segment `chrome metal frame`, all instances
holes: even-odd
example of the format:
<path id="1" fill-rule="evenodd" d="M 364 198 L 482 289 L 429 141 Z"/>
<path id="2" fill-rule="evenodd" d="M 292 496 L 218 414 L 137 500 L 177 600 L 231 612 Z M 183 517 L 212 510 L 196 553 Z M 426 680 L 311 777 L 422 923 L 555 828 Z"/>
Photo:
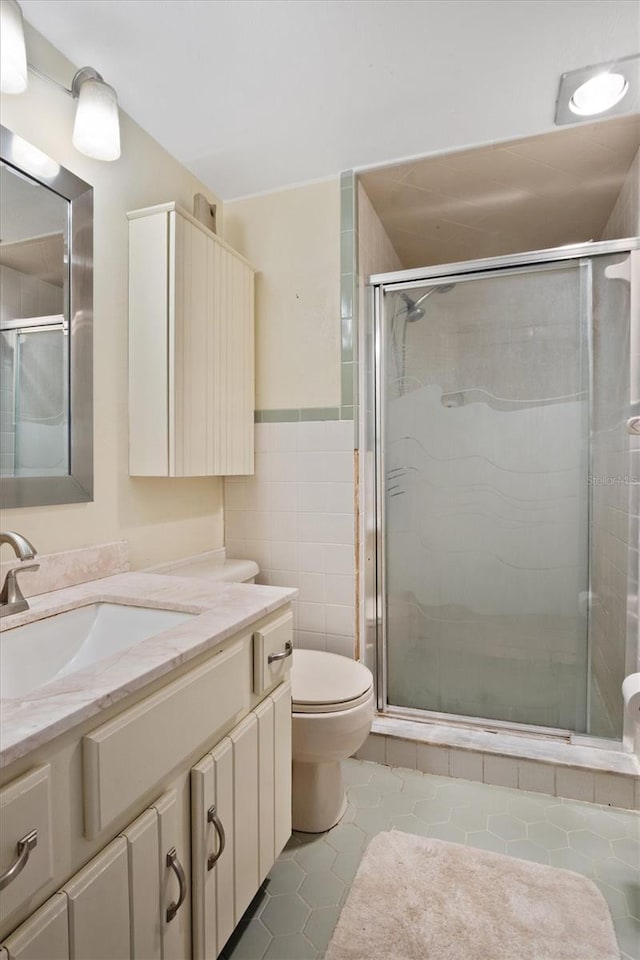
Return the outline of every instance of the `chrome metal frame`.
<path id="1" fill-rule="evenodd" d="M 15 134 L 0 125 L 0 158 L 4 163 L 67 200 L 69 204 L 69 235 L 68 262 L 69 266 L 68 299 L 65 309 L 69 330 L 69 399 L 69 452 L 70 472 L 67 476 L 2 478 L 2 506 L 6 508 L 92 501 L 93 497 L 93 188 L 62 166 L 54 177 L 44 177 L 20 168 L 12 159 L 12 146 Z"/>
<path id="2" fill-rule="evenodd" d="M 375 343 L 373 357 L 364 354 L 364 363 L 374 363 L 374 390 L 373 403 L 361 402 L 362 434 L 373 433 L 375 437 L 375 484 L 364 482 L 360 495 L 365 524 L 372 523 L 375 530 L 375 579 L 367 574 L 366 549 L 361 556 L 361 566 L 364 570 L 364 606 L 375 611 L 375 623 L 365 616 L 367 649 L 375 649 L 375 664 L 369 663 L 376 678 L 377 704 L 379 712 L 395 717 L 486 729 L 507 731 L 575 742 L 586 739 L 607 749 L 612 749 L 612 741 L 583 735 L 566 730 L 463 716 L 458 716 L 391 706 L 387 702 L 387 640 L 384 533 L 385 529 L 384 464 L 384 381 L 382 375 L 384 367 L 384 293 L 436 285 L 446 278 L 455 278 L 456 282 L 512 271 L 561 261 L 586 260 L 595 256 L 640 250 L 640 237 L 594 243 L 590 242 L 513 255 L 373 275 L 366 281 L 370 290 L 370 309 L 373 313 Z M 629 631 L 638 630 L 637 616 L 629 626 Z M 630 587 L 638 582 L 634 572 L 630 571 Z M 367 472 L 362 471 L 361 478 L 366 482 Z M 638 649 L 639 640 L 633 646 Z"/>

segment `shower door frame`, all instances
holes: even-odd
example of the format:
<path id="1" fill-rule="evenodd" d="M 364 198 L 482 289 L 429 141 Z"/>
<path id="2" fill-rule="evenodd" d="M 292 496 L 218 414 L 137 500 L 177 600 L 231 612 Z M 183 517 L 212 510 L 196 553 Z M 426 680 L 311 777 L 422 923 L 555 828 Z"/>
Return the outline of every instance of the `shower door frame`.
<path id="1" fill-rule="evenodd" d="M 387 686 L 387 639 L 385 545 L 384 398 L 383 394 L 384 348 L 383 326 L 384 316 L 383 297 L 385 293 L 438 285 L 447 280 L 466 280 L 496 277 L 531 267 L 549 265 L 563 261 L 589 262 L 596 256 L 640 250 L 640 237 L 619 240 L 583 243 L 519 254 L 454 263 L 374 275 L 365 280 L 369 293 L 366 315 L 373 324 L 372 337 L 367 348 L 366 330 L 361 332 L 360 342 L 364 345 L 361 384 L 362 394 L 360 428 L 362 510 L 361 531 L 361 587 L 364 600 L 361 622 L 364 658 L 374 674 L 378 713 L 399 719 L 502 732 L 511 732 L 611 748 L 617 742 L 564 729 L 389 705 Z M 638 640 L 627 633 L 627 661 L 631 652 L 637 657 Z M 592 358 L 589 354 L 589 412 L 592 400 Z M 370 557 L 367 547 L 367 530 L 373 532 L 374 548 Z M 627 748 L 629 740 L 628 720 L 626 716 L 623 740 Z M 367 463 L 367 454 L 372 448 L 374 461 L 372 469 Z M 591 350 L 591 335 L 589 331 L 587 350 Z M 639 414 L 640 410 L 631 409 L 632 414 Z"/>

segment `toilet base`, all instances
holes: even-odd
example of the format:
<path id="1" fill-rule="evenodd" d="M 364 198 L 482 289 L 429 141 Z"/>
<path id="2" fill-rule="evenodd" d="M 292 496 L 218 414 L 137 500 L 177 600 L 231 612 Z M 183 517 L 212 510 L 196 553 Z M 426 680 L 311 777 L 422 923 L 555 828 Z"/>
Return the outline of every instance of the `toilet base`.
<path id="1" fill-rule="evenodd" d="M 294 761 L 292 767 L 292 823 L 293 829 L 300 832 L 317 833 L 324 832 L 337 824 L 342 818 L 346 810 L 347 802 L 341 766 L 340 762 L 318 763 L 307 763 Z"/>

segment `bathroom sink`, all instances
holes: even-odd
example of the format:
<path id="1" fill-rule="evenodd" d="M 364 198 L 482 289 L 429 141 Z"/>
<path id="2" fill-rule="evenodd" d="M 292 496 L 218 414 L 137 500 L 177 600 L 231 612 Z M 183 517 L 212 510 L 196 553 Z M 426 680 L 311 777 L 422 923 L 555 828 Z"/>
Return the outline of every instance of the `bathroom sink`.
<path id="1" fill-rule="evenodd" d="M 117 653 L 125 651 L 141 641 L 185 622 L 197 614 L 103 602 L 77 608 L 0 633 L 0 698 L 19 697 L 92 665 Z"/>

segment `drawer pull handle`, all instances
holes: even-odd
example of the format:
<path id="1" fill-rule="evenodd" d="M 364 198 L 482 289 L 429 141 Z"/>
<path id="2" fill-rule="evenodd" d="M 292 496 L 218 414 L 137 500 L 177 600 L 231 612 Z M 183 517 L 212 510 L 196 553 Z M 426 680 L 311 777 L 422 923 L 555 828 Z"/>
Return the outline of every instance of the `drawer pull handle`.
<path id="1" fill-rule="evenodd" d="M 4 889 L 20 874 L 27 864 L 31 850 L 37 846 L 37 830 L 32 830 L 17 842 L 17 858 L 13 863 L 5 872 L 0 875 L 0 891 Z"/>
<path id="2" fill-rule="evenodd" d="M 172 901 L 169 905 L 166 912 L 166 919 L 169 923 L 176 915 L 178 910 L 185 900 L 187 889 L 186 878 L 184 870 L 177 856 L 176 848 L 174 847 L 166 854 L 166 866 L 173 870 L 178 880 L 179 886 L 179 896 L 178 901 Z"/>
<path id="3" fill-rule="evenodd" d="M 287 641 L 285 645 L 285 651 L 281 653 L 268 655 L 267 661 L 269 665 L 275 662 L 284 660 L 293 654 L 293 645 L 291 641 Z"/>
<path id="4" fill-rule="evenodd" d="M 213 824 L 219 839 L 219 848 L 217 852 L 208 856 L 207 861 L 207 867 L 208 871 L 212 870 L 216 863 L 220 858 L 225 848 L 226 842 L 225 831 L 222 823 L 217 814 L 215 805 L 212 805 L 207 812 L 207 822 Z"/>

